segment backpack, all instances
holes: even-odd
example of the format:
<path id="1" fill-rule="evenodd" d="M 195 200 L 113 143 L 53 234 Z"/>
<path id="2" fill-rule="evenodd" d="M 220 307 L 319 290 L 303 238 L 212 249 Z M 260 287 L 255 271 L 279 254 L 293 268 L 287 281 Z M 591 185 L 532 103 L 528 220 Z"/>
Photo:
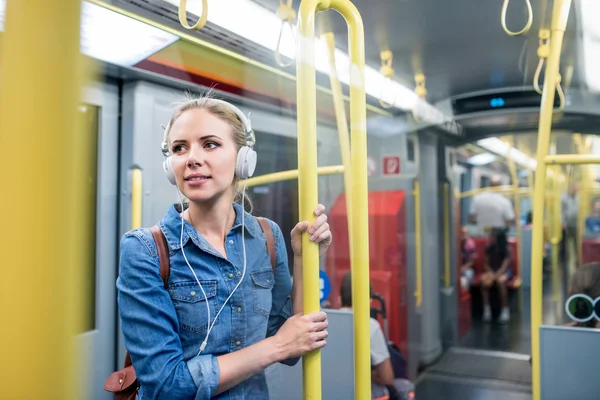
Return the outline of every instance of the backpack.
<path id="1" fill-rule="evenodd" d="M 129 352 L 127 350 L 123 368 L 111 374 L 104 384 L 104 389 L 115 394 L 115 400 L 136 400 L 140 386 L 131 359 Z M 150 229 L 157 247 L 160 264 L 160 274 L 166 290 L 168 287 L 168 280 L 170 273 L 170 262 L 168 252 L 168 247 L 163 233 L 158 225 L 154 225 Z M 267 220 L 261 217 L 256 217 L 266 237 L 266 246 L 270 257 L 273 273 L 275 273 L 276 263 L 276 249 L 272 230 Z"/>

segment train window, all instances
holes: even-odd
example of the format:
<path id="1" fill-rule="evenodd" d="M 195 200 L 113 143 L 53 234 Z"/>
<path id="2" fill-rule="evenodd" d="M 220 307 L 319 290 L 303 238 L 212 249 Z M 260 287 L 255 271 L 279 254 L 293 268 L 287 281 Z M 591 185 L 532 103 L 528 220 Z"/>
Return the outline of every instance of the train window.
<path id="1" fill-rule="evenodd" d="M 78 252 L 78 261 L 83 269 L 81 277 L 81 290 L 85 299 L 82 314 L 82 318 L 78 319 L 77 333 L 82 333 L 96 329 L 96 228 L 98 153 L 99 123 L 100 107 L 87 105 L 79 105 L 80 128 L 82 132 L 81 139 L 77 141 L 78 167 L 84 169 L 85 175 L 85 189 L 81 191 L 78 202 L 81 212 L 85 217 L 79 222 L 78 228 L 81 247 L 83 251 Z"/>
<path id="2" fill-rule="evenodd" d="M 412 138 L 408 138 L 407 141 L 407 158 L 409 162 L 414 162 L 415 160 L 415 150 L 414 139 Z"/>
<path id="3" fill-rule="evenodd" d="M 298 188 L 297 179 L 275 182 L 255 187 L 248 191 L 251 195 L 254 210 L 253 215 L 266 217 L 276 222 L 281 227 L 288 251 L 288 258 L 290 271 L 293 267 L 293 254 L 291 250 L 290 236 L 289 234 L 299 219 L 298 210 Z M 294 138 L 260 132 L 255 132 L 256 138 L 255 150 L 257 151 L 258 158 L 256 170 L 254 176 L 259 176 L 281 171 L 298 169 L 297 140 Z"/>

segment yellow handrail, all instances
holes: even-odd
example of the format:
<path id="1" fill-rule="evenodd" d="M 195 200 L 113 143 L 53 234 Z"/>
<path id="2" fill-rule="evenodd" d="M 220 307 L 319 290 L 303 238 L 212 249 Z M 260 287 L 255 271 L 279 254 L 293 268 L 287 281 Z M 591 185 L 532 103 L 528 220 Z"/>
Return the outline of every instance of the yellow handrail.
<path id="1" fill-rule="evenodd" d="M 333 98 L 342 160 L 344 171 L 344 183 L 346 198 L 347 220 L 350 249 L 354 244 L 353 240 L 352 209 L 352 175 L 351 166 L 350 143 L 345 107 L 341 85 L 337 75 L 337 71 L 335 57 L 335 40 L 333 32 L 328 32 L 321 35 L 327 45 L 329 57 L 330 75 L 330 81 Z"/>
<path id="2" fill-rule="evenodd" d="M 246 187 L 251 187 L 281 181 L 298 179 L 299 174 L 299 170 L 286 170 L 288 171 L 283 171 L 250 178 L 246 182 Z M 318 167 L 317 170 L 318 175 L 329 175 L 340 174 L 344 172 L 344 167 L 341 165 L 337 166 L 330 166 Z"/>
<path id="3" fill-rule="evenodd" d="M 421 242 L 422 237 L 421 232 L 421 221 L 420 188 L 419 180 L 415 180 L 413 188 L 415 220 L 415 262 L 416 284 L 415 293 L 416 307 L 420 307 L 422 302 L 422 265 Z"/>
<path id="4" fill-rule="evenodd" d="M 547 60 L 541 104 L 538 130 L 536 179 L 534 185 L 534 211 L 532 237 L 531 296 L 532 373 L 532 388 L 533 400 L 540 400 L 541 385 L 540 378 L 540 356 L 539 329 L 542 322 L 542 283 L 543 241 L 544 233 L 543 229 L 546 174 L 546 158 L 548 153 L 551 129 L 556 82 L 559 68 L 562 43 L 571 4 L 571 0 L 555 0 L 553 10 L 550 45 L 550 54 Z"/>
<path id="5" fill-rule="evenodd" d="M 596 164 L 600 163 L 600 155 L 590 154 L 563 154 L 559 155 L 549 155 L 544 158 L 544 162 L 547 164 L 555 164 L 559 165 L 566 164 Z"/>
<path id="6" fill-rule="evenodd" d="M 300 214 L 301 220 L 313 220 L 313 208 L 317 202 L 316 113 L 316 83 L 314 59 L 315 55 L 314 30 L 316 12 L 332 8 L 339 12 L 346 20 L 349 29 L 349 53 L 351 61 L 350 71 L 351 149 L 351 162 L 353 175 L 352 194 L 352 221 L 355 232 L 356 245 L 351 248 L 352 291 L 354 315 L 355 399 L 371 399 L 370 329 L 369 274 L 368 217 L 366 130 L 366 109 L 364 47 L 364 32 L 361 18 L 355 6 L 348 0 L 303 0 L 300 6 L 298 22 L 297 92 L 298 150 L 302 157 L 299 167 Z M 311 312 L 319 309 L 319 291 L 318 278 L 319 262 L 317 245 L 309 242 L 308 235 L 303 235 L 304 312 Z M 314 351 L 303 357 L 303 391 L 305 399 L 321 399 L 320 351 Z"/>
<path id="7" fill-rule="evenodd" d="M 85 226 L 86 215 L 82 213 L 87 205 L 77 203 L 83 193 L 87 196 L 86 180 L 81 176 L 82 169 L 76 165 L 82 153 L 78 147 L 87 140 L 77 137 L 78 132 L 77 109 L 81 85 L 80 30 L 81 0 L 67 0 L 60 3 L 60 7 L 45 0 L 7 0 L 3 38 L 2 71 L 2 85 L 0 105 L 1 121 L 0 141 L 6 149 L 19 132 L 26 133 L 31 144 L 27 148 L 27 155 L 35 162 L 23 162 L 23 154 L 15 149 L 5 152 L 0 160 L 4 196 L 0 196 L 0 213 L 4 231 L 0 241 L 3 287 L 0 291 L 0 307 L 2 311 L 2 328 L 0 334 L 0 353 L 4 367 L 0 380 L 3 399 L 75 398 L 84 375 L 75 366 L 76 350 L 72 347 L 76 329 L 81 327 L 83 298 L 77 288 L 83 273 L 82 263 L 89 250 L 90 243 L 83 243 L 80 234 L 91 226 Z M 14 201 L 8 193 L 16 193 L 21 197 L 16 213 Z M 25 275 L 28 296 L 23 295 L 23 283 Z M 29 88 L 35 88 L 36 93 L 33 97 Z M 29 111 L 35 109 L 33 119 Z"/>
<path id="8" fill-rule="evenodd" d="M 502 186 L 496 186 L 481 188 L 474 189 L 459 193 L 458 196 L 460 199 L 474 196 L 481 193 L 488 192 L 496 192 L 511 193 L 515 190 L 513 186 L 507 185 Z M 526 191 L 519 189 L 519 193 L 526 193 Z"/>
<path id="9" fill-rule="evenodd" d="M 450 253 L 450 224 L 449 217 L 450 213 L 449 204 L 449 184 L 444 182 L 443 187 L 443 206 L 444 218 L 443 222 L 444 226 L 444 267 L 444 287 L 449 289 L 450 285 L 451 256 Z"/>
<path id="10" fill-rule="evenodd" d="M 142 171 L 138 168 L 133 168 L 131 176 L 131 203 L 131 229 L 135 229 L 141 227 L 142 219 Z"/>
<path id="11" fill-rule="evenodd" d="M 198 30 L 202 29 L 205 25 L 207 21 L 208 11 L 208 0 L 202 0 L 202 13 L 200 16 L 198 21 L 192 26 L 189 25 L 187 21 L 187 0 L 180 0 L 180 3 L 178 11 L 178 15 L 180 23 L 183 27 L 189 30 Z"/>

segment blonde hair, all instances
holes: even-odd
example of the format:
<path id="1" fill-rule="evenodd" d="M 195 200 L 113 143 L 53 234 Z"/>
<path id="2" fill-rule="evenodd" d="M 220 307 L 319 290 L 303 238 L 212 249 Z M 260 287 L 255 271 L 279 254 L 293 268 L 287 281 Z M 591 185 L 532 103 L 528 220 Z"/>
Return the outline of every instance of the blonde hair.
<path id="1" fill-rule="evenodd" d="M 181 115 L 190 110 L 199 109 L 203 109 L 227 123 L 232 128 L 232 137 L 238 151 L 242 147 L 247 145 L 248 140 L 245 125 L 233 109 L 212 97 L 212 93 L 209 92 L 200 97 L 194 97 L 190 94 L 186 92 L 186 99 L 180 103 L 175 103 L 176 107 L 170 119 L 168 124 L 164 129 L 164 134 L 163 145 L 170 152 L 170 131 L 172 126 Z M 234 191 L 234 201 L 239 203 L 245 206 L 243 197 L 245 197 L 251 211 L 253 205 L 247 195 L 243 196 L 243 188 L 240 187 L 239 180 L 236 175 L 233 182 Z"/>

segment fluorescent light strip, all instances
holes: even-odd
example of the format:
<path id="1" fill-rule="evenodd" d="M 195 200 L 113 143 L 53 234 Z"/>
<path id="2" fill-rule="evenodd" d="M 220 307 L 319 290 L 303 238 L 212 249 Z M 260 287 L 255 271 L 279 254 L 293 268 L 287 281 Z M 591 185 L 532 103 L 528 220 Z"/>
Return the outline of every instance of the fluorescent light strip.
<path id="1" fill-rule="evenodd" d="M 107 62 L 122 66 L 132 66 L 176 41 L 179 37 L 104 8 L 84 1 L 82 5 L 81 15 L 80 48 L 82 53 L 90 57 Z M 0 0 L 0 31 L 4 30 L 6 0 Z"/>
<path id="2" fill-rule="evenodd" d="M 598 24 L 598 16 L 600 16 L 600 2 L 597 0 L 580 0 L 579 4 L 581 11 L 581 19 L 583 38 L 583 50 L 585 75 L 589 89 L 594 92 L 600 92 L 600 24 Z"/>
<path id="3" fill-rule="evenodd" d="M 209 2 L 208 21 L 275 52 L 281 27 L 281 21 L 276 14 L 249 0 L 217 0 Z M 395 107 L 405 110 L 418 112 L 419 116 L 425 117 L 431 122 L 439 123 L 450 119 L 445 116 L 437 109 L 416 95 L 414 91 L 394 81 L 389 82 L 374 68 L 366 65 L 365 72 L 365 87 L 367 94 L 378 99 L 382 94 L 382 99 L 389 104 L 393 103 Z M 325 42 L 319 38 L 315 38 L 315 69 L 324 74 L 329 75 L 328 51 Z M 350 85 L 350 61 L 347 53 L 335 48 L 336 67 L 339 79 L 343 83 Z M 284 30 L 279 54 L 294 59 L 296 45 L 288 27 Z M 188 0 L 188 14 L 196 18 L 202 13 L 202 6 L 200 1 L 195 1 L 190 4 Z M 179 0 L 164 0 L 175 6 L 179 6 Z"/>
<path id="4" fill-rule="evenodd" d="M 515 163 L 526 168 L 535 170 L 537 166 L 537 161 L 534 159 L 529 157 L 519 150 L 515 148 L 511 148 L 509 144 L 496 137 L 492 137 L 477 141 L 477 145 L 491 152 L 499 155 L 505 158 L 508 158 L 510 149 L 510 156 Z"/>
<path id="5" fill-rule="evenodd" d="M 497 156 L 493 154 L 489 153 L 481 153 L 473 156 L 466 160 L 468 161 L 466 162 L 474 166 L 481 166 L 486 165 L 496 160 Z"/>

